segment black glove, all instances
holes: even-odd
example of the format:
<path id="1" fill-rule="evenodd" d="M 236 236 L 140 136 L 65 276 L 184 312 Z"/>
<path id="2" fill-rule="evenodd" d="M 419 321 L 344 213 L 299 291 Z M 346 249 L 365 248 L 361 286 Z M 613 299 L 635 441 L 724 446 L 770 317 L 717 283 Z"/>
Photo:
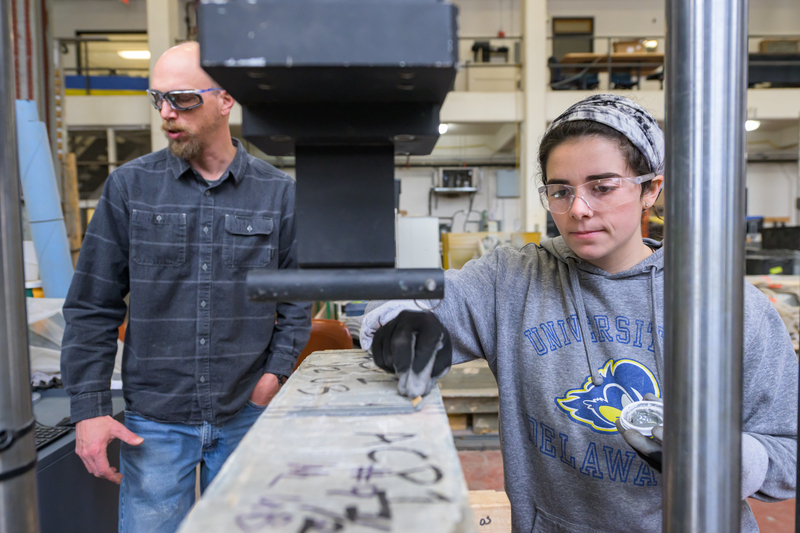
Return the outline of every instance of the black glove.
<path id="1" fill-rule="evenodd" d="M 380 328 L 375 332 L 372 347 L 372 353 L 376 365 L 386 371 L 397 374 L 399 378 L 398 390 L 401 395 L 411 398 L 428 394 L 437 380 L 447 373 L 452 363 L 452 346 L 449 334 L 435 315 L 430 312 L 402 311 L 396 318 Z"/>
<path id="2" fill-rule="evenodd" d="M 617 418 L 616 425 L 619 432 L 630 447 L 652 468 L 662 473 L 662 464 L 663 446 L 662 448 L 664 426 L 660 425 L 653 428 L 653 438 L 649 438 L 634 429 L 625 430 L 622 426 L 620 420 Z M 662 402 L 663 404 L 663 400 L 649 393 L 644 396 L 644 400 Z"/>

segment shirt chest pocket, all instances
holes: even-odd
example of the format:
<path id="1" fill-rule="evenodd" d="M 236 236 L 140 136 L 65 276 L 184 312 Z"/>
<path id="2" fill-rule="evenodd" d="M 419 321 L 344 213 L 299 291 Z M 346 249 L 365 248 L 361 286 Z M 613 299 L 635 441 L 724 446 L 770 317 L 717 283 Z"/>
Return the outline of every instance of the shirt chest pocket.
<path id="1" fill-rule="evenodd" d="M 186 225 L 187 217 L 185 213 L 175 213 L 153 212 L 133 209 L 131 213 L 131 260 L 139 265 L 150 266 L 179 266 L 185 262 L 186 255 L 187 237 Z"/>
<path id="2" fill-rule="evenodd" d="M 273 231 L 273 219 L 267 217 L 247 216 L 225 215 L 225 229 L 223 247 L 223 260 L 228 267 L 235 268 L 264 268 L 271 262 L 275 250 L 271 243 L 271 239 Z"/>

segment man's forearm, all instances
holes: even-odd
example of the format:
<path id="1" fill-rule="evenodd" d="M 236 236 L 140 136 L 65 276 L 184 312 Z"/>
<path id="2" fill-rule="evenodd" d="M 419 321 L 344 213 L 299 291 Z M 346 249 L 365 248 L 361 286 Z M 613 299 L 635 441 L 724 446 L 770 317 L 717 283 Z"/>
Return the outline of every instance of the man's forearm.
<path id="1" fill-rule="evenodd" d="M 299 355 L 307 343 L 311 332 L 311 303 L 278 303 L 277 308 L 277 319 L 270 343 L 267 349 L 267 360 L 264 372 L 287 376 L 291 373 Z"/>

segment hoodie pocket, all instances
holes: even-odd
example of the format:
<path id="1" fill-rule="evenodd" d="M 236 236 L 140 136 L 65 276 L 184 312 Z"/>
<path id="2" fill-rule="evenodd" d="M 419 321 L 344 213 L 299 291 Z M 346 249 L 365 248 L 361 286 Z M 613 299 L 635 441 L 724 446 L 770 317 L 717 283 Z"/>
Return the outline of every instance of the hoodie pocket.
<path id="1" fill-rule="evenodd" d="M 223 247 L 223 258 L 226 265 L 231 268 L 263 268 L 269 265 L 274 253 L 274 248 L 271 244 L 273 229 L 273 219 L 265 217 L 243 216 L 225 214 L 225 229 Z"/>
<path id="2" fill-rule="evenodd" d="M 602 533 L 604 532 L 596 527 L 589 527 L 571 523 L 547 513 L 536 507 L 536 514 L 533 527 L 530 533 Z"/>

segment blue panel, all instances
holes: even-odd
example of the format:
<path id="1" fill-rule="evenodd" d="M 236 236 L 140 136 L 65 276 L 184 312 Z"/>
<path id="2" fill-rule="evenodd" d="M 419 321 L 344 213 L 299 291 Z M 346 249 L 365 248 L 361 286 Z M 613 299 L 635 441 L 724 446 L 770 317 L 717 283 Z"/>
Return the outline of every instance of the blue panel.
<path id="1" fill-rule="evenodd" d="M 91 90 L 145 91 L 149 85 L 149 79 L 145 77 L 111 76 L 90 76 L 89 81 Z M 70 75 L 65 77 L 65 85 L 66 89 L 86 89 L 86 76 Z"/>
<path id="2" fill-rule="evenodd" d="M 73 268 L 55 175 L 49 141 L 45 125 L 39 119 L 35 101 L 16 100 L 17 143 L 19 167 L 26 212 L 28 216 L 45 297 L 52 298 L 65 298 L 70 285 L 73 273 Z"/>

